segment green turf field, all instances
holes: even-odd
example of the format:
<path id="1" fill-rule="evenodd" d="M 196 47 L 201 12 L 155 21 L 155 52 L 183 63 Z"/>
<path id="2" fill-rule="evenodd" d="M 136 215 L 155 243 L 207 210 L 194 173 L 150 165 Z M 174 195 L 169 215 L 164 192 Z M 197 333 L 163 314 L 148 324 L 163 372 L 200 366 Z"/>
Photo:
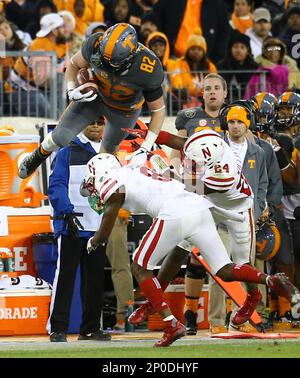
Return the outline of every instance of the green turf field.
<path id="1" fill-rule="evenodd" d="M 180 342 L 168 348 L 153 348 L 153 341 L 144 342 L 137 346 L 133 343 L 129 343 L 125 346 L 118 346 L 118 343 L 114 343 L 109 347 L 105 345 L 94 343 L 71 343 L 67 345 L 55 345 L 32 346 L 27 350 L 19 345 L 17 347 L 11 346 L 8 349 L 1 346 L 0 355 L 3 358 L 16 357 L 27 358 L 36 358 L 40 357 L 81 358 L 87 357 L 102 358 L 169 358 L 184 357 L 193 358 L 228 358 L 232 357 L 239 358 L 251 357 L 260 358 L 264 358 L 268 357 L 275 358 L 283 358 L 287 357 L 294 358 L 300 358 L 300 339 L 296 340 L 237 340 L 197 341 L 184 345 Z"/>

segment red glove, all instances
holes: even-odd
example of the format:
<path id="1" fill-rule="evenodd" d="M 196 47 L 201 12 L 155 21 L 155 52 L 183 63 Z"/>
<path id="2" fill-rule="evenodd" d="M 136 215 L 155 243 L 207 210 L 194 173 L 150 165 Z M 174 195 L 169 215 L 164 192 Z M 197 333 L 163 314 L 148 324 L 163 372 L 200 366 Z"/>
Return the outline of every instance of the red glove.
<path id="1" fill-rule="evenodd" d="M 148 130 L 135 129 L 125 128 L 121 128 L 122 131 L 127 132 L 132 135 L 136 137 L 144 139 L 146 137 Z"/>
<path id="2" fill-rule="evenodd" d="M 132 135 L 143 139 L 146 137 L 148 130 L 135 129 L 125 128 L 121 128 L 122 131 L 127 132 Z M 167 143 L 172 134 L 166 131 L 160 131 L 156 140 L 156 143 L 159 144 L 163 145 Z"/>

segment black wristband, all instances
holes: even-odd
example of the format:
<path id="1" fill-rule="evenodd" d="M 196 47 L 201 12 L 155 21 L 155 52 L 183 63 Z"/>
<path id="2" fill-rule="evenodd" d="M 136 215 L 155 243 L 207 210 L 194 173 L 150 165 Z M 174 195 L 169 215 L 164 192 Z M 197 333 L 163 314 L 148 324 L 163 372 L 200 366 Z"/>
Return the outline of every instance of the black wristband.
<path id="1" fill-rule="evenodd" d="M 289 161 L 285 155 L 281 147 L 279 150 L 275 152 L 277 160 L 278 160 L 278 165 L 279 163 L 280 170 L 287 168 L 289 165 Z"/>

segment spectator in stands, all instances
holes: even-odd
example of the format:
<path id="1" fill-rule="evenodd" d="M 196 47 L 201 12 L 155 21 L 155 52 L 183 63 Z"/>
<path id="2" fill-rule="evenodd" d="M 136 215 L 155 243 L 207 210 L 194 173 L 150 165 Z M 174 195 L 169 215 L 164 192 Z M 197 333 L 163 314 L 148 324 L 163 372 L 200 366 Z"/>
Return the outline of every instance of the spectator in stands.
<path id="1" fill-rule="evenodd" d="M 202 95 L 202 85 L 203 75 L 206 73 L 212 73 L 217 72 L 216 66 L 207 58 L 207 47 L 205 39 L 201 34 L 201 30 L 197 27 L 192 35 L 190 35 L 186 44 L 186 52 L 184 56 L 175 61 L 172 72 L 170 72 L 170 79 L 172 86 L 172 91 L 177 93 L 185 102 L 185 106 L 189 107 L 196 106 L 200 96 Z"/>
<path id="2" fill-rule="evenodd" d="M 0 18 L 0 38 L 4 39 L 5 43 L 5 51 L 19 51 L 25 49 L 25 44 L 21 40 L 10 22 L 4 18 Z M 17 59 L 17 57 L 12 57 L 8 56 L 4 57 L 0 56 L 0 75 L 1 81 L 5 81 L 8 77 L 9 71 L 13 66 Z"/>
<path id="3" fill-rule="evenodd" d="M 134 0 L 134 3 L 142 9 L 144 13 L 146 13 L 152 11 L 153 11 L 153 6 L 160 0 Z"/>
<path id="4" fill-rule="evenodd" d="M 160 29 L 160 25 L 158 16 L 154 13 L 149 13 L 145 15 L 144 15 L 141 21 L 141 24 L 139 32 L 139 40 L 142 44 L 146 44 L 147 39 L 151 33 L 158 32 Z"/>
<path id="5" fill-rule="evenodd" d="M 230 24 L 232 28 L 237 30 L 241 33 L 245 33 L 250 27 L 251 29 L 253 25 L 252 10 L 252 0 L 235 0 L 234 5 L 234 10 L 231 17 Z"/>
<path id="6" fill-rule="evenodd" d="M 286 55 L 286 48 L 283 42 L 275 38 L 269 37 L 264 40 L 262 54 L 256 58 L 256 62 L 260 64 L 257 74 L 252 75 L 245 93 L 245 98 L 249 99 L 262 90 L 262 83 L 265 90 L 277 96 L 289 89 L 300 87 L 300 76 L 296 61 Z M 263 70 L 267 73 L 262 73 Z"/>
<path id="7" fill-rule="evenodd" d="M 170 0 L 161 0 L 154 6 L 154 10 L 159 17 L 162 32 L 166 34 L 169 40 L 172 49 L 171 54 L 175 52 L 178 57 L 184 56 L 186 49 L 186 42 L 189 36 L 196 27 L 200 27 L 207 44 L 207 56 L 215 63 L 219 62 L 226 55 L 230 32 L 230 27 L 228 23 L 228 17 L 225 4 L 222 0 L 179 0 L 173 1 L 170 7 Z"/>
<path id="8" fill-rule="evenodd" d="M 281 67 L 286 69 L 288 73 L 288 83 L 283 82 L 284 86 L 279 92 L 280 93 L 284 92 L 287 88 L 291 89 L 295 87 L 300 89 L 300 76 L 296 61 L 288 56 L 286 53 L 286 48 L 285 44 L 281 41 L 277 39 L 271 37 L 264 40 L 262 55 L 257 57 L 256 61 L 265 69 L 269 69 Z M 273 93 L 274 95 L 278 95 L 278 93 Z"/>
<path id="9" fill-rule="evenodd" d="M 295 49 L 296 43 L 300 41 L 298 37 L 300 33 L 300 2 L 298 7 L 295 6 L 289 9 L 288 10 L 285 15 L 287 22 L 285 29 L 281 33 L 278 38 L 284 42 L 287 48 L 288 55 L 293 58 L 297 61 L 298 68 L 300 68 L 300 62 L 299 47 Z M 296 51 L 293 55 L 293 47 Z"/>
<path id="10" fill-rule="evenodd" d="M 8 20 L 22 30 L 25 30 L 26 26 L 30 23 L 35 21 L 36 15 L 37 0 L 13 0 L 3 4 L 3 12 Z"/>
<path id="11" fill-rule="evenodd" d="M 287 21 L 286 15 L 288 10 L 295 6 L 300 6 L 300 0 L 284 0 L 284 5 L 281 10 L 274 15 L 272 15 L 272 34 L 274 37 L 278 37 L 284 28 L 286 27 Z"/>
<path id="12" fill-rule="evenodd" d="M 164 70 L 168 72 L 173 68 L 174 60 L 170 60 L 170 45 L 167 37 L 164 33 L 158 32 L 152 32 L 148 37 L 146 42 L 146 46 L 155 53 L 162 63 Z"/>
<path id="13" fill-rule="evenodd" d="M 262 54 L 262 48 L 263 42 L 265 38 L 271 35 L 271 16 L 269 11 L 265 8 L 257 8 L 253 13 L 253 27 L 246 31 L 246 35 L 250 38 L 250 42 L 252 54 L 254 58 Z"/>
<path id="14" fill-rule="evenodd" d="M 250 38 L 244 34 L 241 34 L 239 31 L 235 30 L 232 33 L 231 39 L 229 45 L 229 49 L 227 57 L 220 62 L 217 66 L 219 71 L 231 71 L 227 73 L 226 72 L 222 73 L 222 75 L 226 81 L 229 87 L 230 97 L 236 99 L 240 99 L 243 97 L 244 91 L 253 73 L 249 72 L 242 72 L 245 71 L 256 71 L 259 65 L 255 62 L 252 56 L 251 48 L 250 43 Z"/>
<path id="15" fill-rule="evenodd" d="M 100 0 L 70 0 L 66 1 L 62 0 L 54 0 L 54 4 L 55 3 L 59 11 L 63 10 L 67 10 L 73 14 L 75 18 L 76 24 L 75 32 L 82 37 L 84 37 L 87 29 L 90 23 L 96 21 L 100 22 L 104 20 L 104 6 Z"/>
<path id="16" fill-rule="evenodd" d="M 58 63 L 57 70 L 61 72 L 65 66 L 66 47 L 65 38 L 63 32 L 63 28 L 64 22 L 62 17 L 56 13 L 51 13 L 44 16 L 41 20 L 41 30 L 37 33 L 37 37 L 28 48 L 28 51 L 41 51 L 40 56 L 23 57 L 19 57 L 10 73 L 7 83 L 7 90 L 11 92 L 9 99 L 15 115 L 43 117 L 50 117 L 50 103 L 48 98 L 49 94 L 49 90 L 52 80 L 52 75 L 51 68 L 52 62 L 50 56 L 42 55 L 46 51 L 56 52 Z"/>
<path id="17" fill-rule="evenodd" d="M 56 272 L 53 285 L 48 328 L 51 342 L 66 342 L 71 304 L 77 269 L 80 263 L 81 294 L 83 313 L 78 340 L 110 341 L 111 336 L 100 329 L 100 322 L 103 305 L 104 287 L 105 245 L 101 245 L 92 253 L 88 254 L 86 249 L 89 238 L 93 236 L 101 220 L 94 212 L 102 212 L 97 205 L 89 203 L 88 199 L 79 195 L 80 185 L 85 173 L 86 163 L 99 152 L 101 143 L 100 133 L 103 126 L 96 123 L 86 127 L 69 146 L 59 150 L 53 163 L 53 171 L 49 180 L 49 198 L 54 210 L 54 230 L 55 236 L 58 240 L 58 259 Z"/>
<path id="18" fill-rule="evenodd" d="M 285 0 L 263 0 L 261 4 L 259 5 L 262 7 L 268 9 L 271 15 L 271 19 L 273 20 L 277 15 L 282 15 L 284 11 L 284 6 Z"/>
<path id="19" fill-rule="evenodd" d="M 168 78 L 168 73 L 172 71 L 174 67 L 175 61 L 172 59 L 170 59 L 170 47 L 169 42 L 167 37 L 164 33 L 158 32 L 152 32 L 148 37 L 146 42 L 146 46 L 155 53 L 160 60 L 162 64 L 163 68 L 166 73 L 163 85 L 165 101 L 167 105 L 167 109 L 170 111 L 169 106 L 172 95 L 172 90 L 171 90 Z"/>
<path id="20" fill-rule="evenodd" d="M 32 38 L 32 39 L 36 38 L 36 33 L 40 30 L 41 26 L 40 21 L 44 15 L 51 13 L 56 13 L 57 9 L 55 5 L 53 4 L 52 0 L 41 0 L 37 3 L 36 8 L 36 15 L 32 21 L 32 22 L 28 23 L 24 30 L 30 34 Z"/>
<path id="21" fill-rule="evenodd" d="M 80 48 L 84 39 L 84 38 L 77 33 L 75 31 L 76 23 L 75 18 L 71 12 L 64 10 L 57 13 L 62 16 L 64 21 L 63 32 L 64 35 L 66 39 L 67 45 L 67 57 L 69 58 L 77 52 Z"/>
<path id="22" fill-rule="evenodd" d="M 143 10 L 139 6 L 132 4 L 132 0 L 112 0 L 108 5 L 105 10 L 104 17 L 106 22 L 110 25 L 123 22 L 128 23 L 135 27 L 138 33 L 141 23 L 141 19 L 143 14 Z"/>

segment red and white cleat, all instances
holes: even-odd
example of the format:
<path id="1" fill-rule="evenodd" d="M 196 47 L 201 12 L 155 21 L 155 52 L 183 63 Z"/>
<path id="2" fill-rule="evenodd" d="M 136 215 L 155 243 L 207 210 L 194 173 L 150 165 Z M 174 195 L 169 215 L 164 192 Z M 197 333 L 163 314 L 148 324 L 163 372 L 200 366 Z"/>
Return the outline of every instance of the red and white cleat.
<path id="1" fill-rule="evenodd" d="M 268 276 L 266 281 L 269 288 L 274 291 L 277 295 L 285 298 L 294 305 L 298 303 L 300 300 L 300 293 L 298 289 L 290 282 L 287 276 L 283 273 L 277 273 L 274 275 Z"/>
<path id="2" fill-rule="evenodd" d="M 173 319 L 172 324 L 173 325 L 169 325 L 165 328 L 164 333 L 162 337 L 159 341 L 154 344 L 155 347 L 167 347 L 173 343 L 175 341 L 180 338 L 184 337 L 186 334 L 186 330 L 185 326 L 176 319 Z"/>
<path id="3" fill-rule="evenodd" d="M 261 300 L 262 296 L 259 290 L 257 289 L 252 293 L 247 295 L 247 297 L 244 303 L 232 318 L 231 321 L 234 325 L 241 325 L 249 321 L 256 307 L 260 300 Z"/>
<path id="4" fill-rule="evenodd" d="M 128 321 L 131 324 L 137 325 L 142 323 L 146 320 L 148 316 L 154 313 L 155 313 L 155 309 L 154 309 L 149 301 L 147 301 L 139 307 L 129 316 Z"/>

